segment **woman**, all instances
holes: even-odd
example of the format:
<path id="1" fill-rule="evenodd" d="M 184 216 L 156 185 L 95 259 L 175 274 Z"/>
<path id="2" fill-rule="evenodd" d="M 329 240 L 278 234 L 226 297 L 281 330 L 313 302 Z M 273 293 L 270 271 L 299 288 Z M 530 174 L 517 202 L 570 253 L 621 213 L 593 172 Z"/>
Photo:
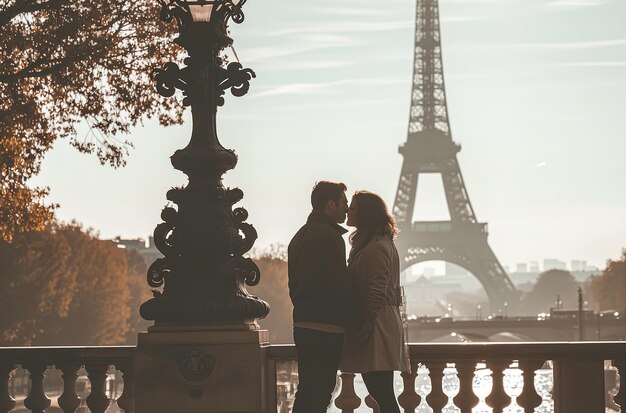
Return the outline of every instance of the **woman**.
<path id="1" fill-rule="evenodd" d="M 398 232 L 394 221 L 381 197 L 368 191 L 358 191 L 353 197 L 349 208 L 347 225 L 357 228 L 350 236 L 351 250 L 348 261 L 348 271 L 357 308 L 353 309 L 352 321 L 345 332 L 344 347 L 340 369 L 345 372 L 361 373 L 366 387 L 379 406 L 381 413 L 400 413 L 393 387 L 393 370 L 406 371 L 410 370 L 405 344 L 403 324 L 400 309 L 402 302 L 402 294 L 399 282 L 399 258 L 393 240 Z"/>

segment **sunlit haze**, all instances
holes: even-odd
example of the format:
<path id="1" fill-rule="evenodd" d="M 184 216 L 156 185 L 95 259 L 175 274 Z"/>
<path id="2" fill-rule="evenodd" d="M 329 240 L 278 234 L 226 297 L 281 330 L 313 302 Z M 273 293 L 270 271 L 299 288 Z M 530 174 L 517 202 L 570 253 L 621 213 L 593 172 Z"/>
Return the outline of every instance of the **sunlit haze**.
<path id="1" fill-rule="evenodd" d="M 446 91 L 453 139 L 463 147 L 458 157 L 469 195 L 480 222 L 489 222 L 489 243 L 504 266 L 552 257 L 568 262 L 579 258 L 599 267 L 626 247 L 626 154 L 626 1 L 620 0 L 440 0 L 440 10 Z M 391 208 L 403 162 L 397 147 L 406 141 L 411 88 L 415 0 L 317 0 L 248 0 L 244 24 L 231 26 L 237 53 L 243 65 L 256 71 L 249 95 L 237 99 L 228 93 L 218 116 L 219 138 L 225 147 L 234 149 L 240 158 L 237 167 L 224 176 L 224 185 L 241 188 L 246 193 L 242 202 L 259 234 L 257 250 L 278 242 L 286 244 L 310 213 L 309 193 L 316 180 L 326 179 L 346 182 L 349 194 L 361 188 L 379 192 Z M 84 156 L 60 140 L 45 159 L 43 170 L 33 183 L 51 188 L 49 201 L 61 204 L 57 216 L 63 220 L 77 220 L 99 232 L 102 237 L 146 238 L 159 222 L 167 189 L 186 183 L 185 176 L 171 167 L 168 156 L 188 143 L 191 128 L 189 112 L 184 126 L 164 128 L 151 121 L 131 131 L 134 146 L 125 169 L 102 168 L 94 156 Z M 447 219 L 440 181 L 426 179 L 418 195 L 415 219 Z"/>

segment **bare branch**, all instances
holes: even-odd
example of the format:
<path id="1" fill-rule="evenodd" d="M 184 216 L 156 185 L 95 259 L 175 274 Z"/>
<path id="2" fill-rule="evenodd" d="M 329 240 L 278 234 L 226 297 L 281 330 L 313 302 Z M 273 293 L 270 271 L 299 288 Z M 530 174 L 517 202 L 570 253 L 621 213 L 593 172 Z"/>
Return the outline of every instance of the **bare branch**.
<path id="1" fill-rule="evenodd" d="M 36 2 L 32 0 L 17 0 L 12 5 L 3 10 L 0 10 L 0 26 L 7 24 L 13 19 L 18 16 L 25 13 L 31 13 L 43 10 L 53 10 L 58 8 L 65 3 L 68 3 L 68 0 L 49 0 Z"/>

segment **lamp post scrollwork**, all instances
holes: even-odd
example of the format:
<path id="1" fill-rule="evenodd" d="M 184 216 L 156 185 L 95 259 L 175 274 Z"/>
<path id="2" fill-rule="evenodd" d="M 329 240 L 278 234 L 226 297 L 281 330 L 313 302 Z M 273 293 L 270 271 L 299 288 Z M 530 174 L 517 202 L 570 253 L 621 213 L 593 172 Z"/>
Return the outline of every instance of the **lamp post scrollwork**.
<path id="1" fill-rule="evenodd" d="M 225 188 L 222 183 L 222 174 L 236 166 L 237 157 L 233 151 L 222 147 L 217 135 L 216 120 L 217 108 L 224 104 L 224 94 L 229 89 L 234 96 L 244 96 L 248 91 L 250 81 L 256 74 L 235 61 L 226 65 L 220 54 L 223 49 L 232 45 L 233 41 L 228 34 L 228 20 L 240 24 L 244 19 L 242 7 L 246 0 L 158 0 L 162 7 L 160 17 L 166 23 L 177 22 L 180 34 L 175 41 L 188 52 L 183 68 L 172 62 L 152 72 L 157 90 L 162 96 L 171 97 L 178 89 L 184 93 L 183 105 L 191 106 L 193 123 L 191 140 L 185 148 L 176 151 L 171 158 L 172 165 L 190 178 L 187 186 L 169 190 L 166 197 L 178 207 L 166 207 L 161 214 L 162 222 L 154 231 L 155 244 L 164 257 L 156 260 L 149 268 L 147 277 L 149 286 L 163 290 L 153 290 L 155 296 L 140 307 L 143 319 L 154 320 L 156 326 L 190 324 L 239 323 L 246 324 L 269 314 L 269 304 L 249 294 L 244 287 L 256 285 L 260 279 L 259 269 L 251 259 L 243 257 L 252 247 L 257 237 L 255 227 L 245 222 L 249 215 L 243 207 L 234 207 L 244 196 L 239 188 Z"/>

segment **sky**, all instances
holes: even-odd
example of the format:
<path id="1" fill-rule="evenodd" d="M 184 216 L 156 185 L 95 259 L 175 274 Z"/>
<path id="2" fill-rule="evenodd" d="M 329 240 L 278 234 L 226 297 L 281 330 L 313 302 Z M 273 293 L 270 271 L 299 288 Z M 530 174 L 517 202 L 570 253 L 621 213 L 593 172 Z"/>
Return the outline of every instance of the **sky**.
<path id="1" fill-rule="evenodd" d="M 439 0 L 445 78 L 452 138 L 463 147 L 458 157 L 471 202 L 480 221 L 489 223 L 489 243 L 503 265 L 553 258 L 564 260 L 582 259 L 601 268 L 609 258 L 617 259 L 626 244 L 626 49 L 625 0 Z M 276 243 L 286 244 L 310 213 L 310 190 L 316 181 L 325 179 L 346 182 L 349 195 L 360 188 L 377 192 L 392 206 L 402 163 L 397 147 L 406 141 L 410 101 L 414 30 L 415 0 L 249 0 L 245 6 L 245 22 L 231 25 L 236 51 L 244 67 L 252 67 L 256 73 L 249 94 L 239 99 L 227 94 L 226 103 L 218 112 L 218 131 L 223 146 L 236 150 L 240 163 L 223 177 L 226 186 L 240 188 L 246 193 L 240 204 L 250 212 L 249 220 L 259 232 L 257 251 Z M 188 115 L 184 125 L 165 128 L 149 120 L 129 134 L 135 146 L 122 169 L 100 166 L 95 156 L 81 155 L 61 139 L 45 158 L 42 171 L 32 184 L 50 187 L 49 201 L 61 204 L 56 216 L 67 221 L 74 219 L 96 230 L 104 238 L 146 238 L 159 222 L 167 189 L 186 183 L 186 176 L 170 167 L 169 156 L 188 142 L 192 126 Z M 419 186 L 416 221 L 447 218 L 439 176 L 431 176 Z"/>

